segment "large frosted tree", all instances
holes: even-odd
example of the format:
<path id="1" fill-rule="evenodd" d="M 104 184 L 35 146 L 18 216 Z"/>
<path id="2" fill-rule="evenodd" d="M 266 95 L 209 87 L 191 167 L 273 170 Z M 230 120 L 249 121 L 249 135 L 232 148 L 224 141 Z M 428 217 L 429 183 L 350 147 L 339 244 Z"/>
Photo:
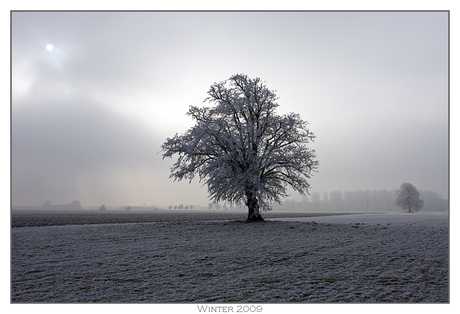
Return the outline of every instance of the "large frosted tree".
<path id="1" fill-rule="evenodd" d="M 177 180 L 187 179 L 191 181 L 197 174 L 207 187 L 212 202 L 227 202 L 231 204 L 244 205 L 248 207 L 247 221 L 264 221 L 259 210 L 270 210 L 270 202 L 280 202 L 282 198 L 288 196 L 287 191 L 288 186 L 302 194 L 307 193 L 310 186 L 307 181 L 318 166 L 315 152 L 306 145 L 316 137 L 307 127 L 307 122 L 302 120 L 298 114 L 277 115 L 275 110 L 278 106 L 276 93 L 268 88 L 260 78 L 252 79 L 243 74 L 235 74 L 225 81 L 212 85 L 205 100 L 210 106 L 190 106 L 188 113 L 197 124 L 181 135 L 176 134 L 173 138 L 168 138 L 162 146 L 163 158 L 178 155 L 178 159 L 171 168 L 171 177 Z"/>
<path id="2" fill-rule="evenodd" d="M 419 196 L 419 191 L 412 184 L 408 183 L 403 183 L 400 188 L 397 192 L 397 197 L 395 201 L 395 205 L 402 208 L 404 210 L 408 210 L 408 212 L 417 211 L 418 213 L 423 206 L 423 200 L 421 200 Z"/>

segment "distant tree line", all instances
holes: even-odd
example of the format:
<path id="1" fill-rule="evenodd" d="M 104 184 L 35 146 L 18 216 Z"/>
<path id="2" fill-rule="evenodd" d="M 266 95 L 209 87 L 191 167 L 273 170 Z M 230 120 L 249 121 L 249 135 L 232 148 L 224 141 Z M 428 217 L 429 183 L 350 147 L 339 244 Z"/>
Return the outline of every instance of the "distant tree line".
<path id="1" fill-rule="evenodd" d="M 179 205 L 169 205 L 168 209 L 170 210 L 174 209 L 175 210 L 186 210 L 195 208 L 192 206 L 194 205 L 185 205 L 181 204 Z"/>
<path id="2" fill-rule="evenodd" d="M 210 202 L 209 204 L 208 202 L 208 210 L 225 210 L 223 211 L 232 210 L 247 210 L 247 207 L 243 205 L 236 205 L 228 204 L 224 202 L 223 204 L 219 203 L 214 203 Z"/>
<path id="3" fill-rule="evenodd" d="M 41 208 L 41 209 L 46 210 L 82 210 L 82 206 L 80 205 L 79 201 L 75 200 L 69 204 L 57 205 L 51 205 L 50 200 L 49 202 L 48 200 L 44 202 Z"/>
<path id="4" fill-rule="evenodd" d="M 281 203 L 282 205 L 274 204 L 274 210 L 291 211 L 320 211 L 343 212 L 366 211 L 397 211 L 402 210 L 395 205 L 398 190 L 368 190 L 346 191 L 340 191 L 325 192 L 321 194 L 316 192 L 310 194 L 312 195 L 304 196 L 302 201 L 288 200 Z M 424 203 L 422 211 L 448 211 L 448 200 L 442 198 L 438 193 L 430 191 L 420 191 L 420 198 Z"/>
<path id="5" fill-rule="evenodd" d="M 155 206 L 145 206 L 145 203 L 144 206 L 125 206 L 117 207 L 117 210 L 134 211 L 138 211 L 153 210 L 155 211 L 159 209 Z"/>

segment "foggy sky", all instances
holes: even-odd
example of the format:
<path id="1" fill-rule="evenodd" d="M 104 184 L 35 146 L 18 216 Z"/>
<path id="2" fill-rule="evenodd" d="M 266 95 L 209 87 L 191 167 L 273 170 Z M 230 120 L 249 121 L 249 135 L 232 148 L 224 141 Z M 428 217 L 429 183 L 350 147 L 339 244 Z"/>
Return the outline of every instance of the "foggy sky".
<path id="1" fill-rule="evenodd" d="M 227 79 L 233 74 L 242 73 L 265 80 L 269 88 L 277 91 L 280 114 L 298 112 L 317 137 L 311 147 L 315 149 L 320 163 L 318 171 L 310 181 L 312 191 L 397 189 L 403 182 L 410 182 L 420 190 L 432 190 L 447 198 L 448 190 L 448 16 L 446 12 L 109 12 L 13 12 L 12 18 L 12 205 L 40 205 L 47 199 L 54 205 L 78 200 L 83 207 L 104 204 L 108 206 L 131 205 L 208 204 L 207 191 L 199 182 L 175 182 L 168 178 L 173 160 L 162 160 L 159 151 L 166 138 L 185 131 L 194 124 L 185 114 L 190 105 L 201 105 L 211 84 Z M 45 50 L 48 43 L 55 47 L 52 51 Z M 301 198 L 293 192 L 292 198 Z"/>

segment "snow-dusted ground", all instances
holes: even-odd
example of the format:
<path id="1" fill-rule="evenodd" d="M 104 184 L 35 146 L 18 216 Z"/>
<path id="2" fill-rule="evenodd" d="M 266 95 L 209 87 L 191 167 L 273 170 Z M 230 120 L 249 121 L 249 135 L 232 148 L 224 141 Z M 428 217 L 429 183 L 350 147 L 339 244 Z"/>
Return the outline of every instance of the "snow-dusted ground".
<path id="1" fill-rule="evenodd" d="M 278 302 L 449 302 L 449 235 L 447 214 L 411 213 L 388 213 L 299 218 L 273 218 L 267 223 L 246 224 L 234 221 L 171 221 L 139 223 L 52 226 L 12 228 L 12 302 L 19 302 Z"/>
<path id="2" fill-rule="evenodd" d="M 299 217 L 279 218 L 275 218 L 272 220 L 283 221 L 295 221 L 310 222 L 314 221 L 318 223 L 351 224 L 390 225 L 412 225 L 438 227 L 444 225 L 448 226 L 448 217 L 447 213 L 441 212 L 420 212 L 416 213 L 400 212 L 385 212 L 381 213 L 377 212 L 378 213 L 361 213 L 342 215 L 338 215 L 314 217 Z"/>

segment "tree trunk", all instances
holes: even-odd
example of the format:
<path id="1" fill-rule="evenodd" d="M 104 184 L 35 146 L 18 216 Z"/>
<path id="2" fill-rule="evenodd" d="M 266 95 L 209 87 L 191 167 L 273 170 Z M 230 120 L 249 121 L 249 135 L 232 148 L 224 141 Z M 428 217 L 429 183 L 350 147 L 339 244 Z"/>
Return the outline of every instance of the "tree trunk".
<path id="1" fill-rule="evenodd" d="M 246 194 L 248 195 L 248 198 L 246 204 L 248 207 L 248 217 L 246 221 L 247 222 L 257 222 L 259 221 L 264 222 L 264 220 L 260 214 L 259 209 L 258 201 L 254 194 L 250 192 Z"/>

